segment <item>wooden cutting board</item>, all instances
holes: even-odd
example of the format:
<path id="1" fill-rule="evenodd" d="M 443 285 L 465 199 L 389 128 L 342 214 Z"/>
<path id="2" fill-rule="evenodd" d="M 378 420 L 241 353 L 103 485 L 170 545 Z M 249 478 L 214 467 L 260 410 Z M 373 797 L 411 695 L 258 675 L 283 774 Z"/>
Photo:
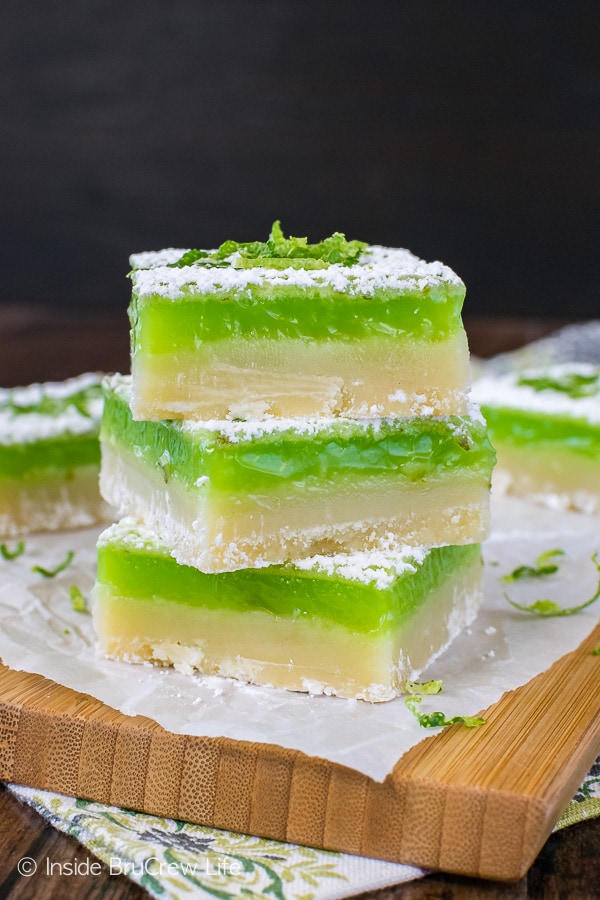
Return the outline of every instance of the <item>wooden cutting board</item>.
<path id="1" fill-rule="evenodd" d="M 485 711 L 486 724 L 472 730 L 456 724 L 428 738 L 401 757 L 383 784 L 347 767 L 273 745 L 171 734 L 149 718 L 125 716 L 96 700 L 35 675 L 10 670 L 0 664 L 0 779 L 219 828 L 489 879 L 516 881 L 527 871 L 600 750 L 600 657 L 591 651 L 600 645 L 600 624 L 581 646 L 525 685 L 507 694 Z"/>

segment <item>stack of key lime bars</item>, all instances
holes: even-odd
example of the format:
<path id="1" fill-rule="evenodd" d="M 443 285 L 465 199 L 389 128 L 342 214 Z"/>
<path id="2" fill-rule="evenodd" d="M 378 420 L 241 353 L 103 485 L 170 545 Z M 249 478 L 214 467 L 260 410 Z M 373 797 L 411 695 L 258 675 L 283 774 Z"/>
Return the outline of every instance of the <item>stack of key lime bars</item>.
<path id="1" fill-rule="evenodd" d="M 107 378 L 101 434 L 101 493 L 125 517 L 100 535 L 93 615 L 101 651 L 110 657 L 232 677 L 248 682 L 374 701 L 392 699 L 474 619 L 482 597 L 480 542 L 488 532 L 490 483 L 494 457 L 479 410 L 468 399 L 468 346 L 461 318 L 464 284 L 442 263 L 426 263 L 405 250 L 366 245 L 337 233 L 317 244 L 285 236 L 276 222 L 267 241 L 243 244 L 228 240 L 216 250 L 167 250 L 133 255 L 131 306 L 132 375 Z"/>

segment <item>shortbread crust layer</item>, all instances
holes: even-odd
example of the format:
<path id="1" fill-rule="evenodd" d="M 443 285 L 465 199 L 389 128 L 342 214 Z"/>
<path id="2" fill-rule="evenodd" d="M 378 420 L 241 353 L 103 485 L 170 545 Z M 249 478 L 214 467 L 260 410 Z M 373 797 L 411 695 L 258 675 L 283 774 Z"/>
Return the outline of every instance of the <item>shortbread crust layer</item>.
<path id="1" fill-rule="evenodd" d="M 493 477 L 494 490 L 500 493 L 513 494 L 556 509 L 570 509 L 591 514 L 600 513 L 600 458 L 593 460 L 579 455 L 559 446 L 547 447 L 535 447 L 517 446 L 496 440 L 495 445 L 498 456 L 498 465 Z"/>
<path id="2" fill-rule="evenodd" d="M 221 341 L 189 351 L 181 350 L 171 353 L 134 353 L 132 362 L 133 384 L 131 403 L 134 418 L 157 420 L 173 418 L 223 419 L 232 417 L 259 418 L 266 416 L 292 417 L 339 416 L 356 417 L 465 414 L 468 406 L 469 361 L 466 334 L 459 332 L 440 341 L 419 340 L 410 336 L 368 338 L 357 344 L 339 341 L 263 340 L 252 341 L 242 338 Z"/>
<path id="3" fill-rule="evenodd" d="M 80 466 L 68 472 L 42 472 L 37 480 L 28 482 L 0 479 L 0 537 L 13 537 L 29 533 L 85 527 L 98 523 L 112 521 L 115 512 L 102 500 L 99 489 L 99 463 L 91 466 Z"/>

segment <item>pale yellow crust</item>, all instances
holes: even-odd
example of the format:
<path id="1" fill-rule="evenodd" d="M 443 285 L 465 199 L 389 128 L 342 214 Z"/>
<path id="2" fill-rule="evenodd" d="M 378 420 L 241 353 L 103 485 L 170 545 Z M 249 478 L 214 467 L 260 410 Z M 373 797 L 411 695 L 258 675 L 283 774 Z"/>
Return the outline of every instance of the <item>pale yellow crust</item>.
<path id="1" fill-rule="evenodd" d="M 156 421 L 171 418 L 222 419 L 229 417 L 261 418 L 266 415 L 305 418 L 336 415 L 355 417 L 464 414 L 467 410 L 469 379 L 469 357 L 466 336 L 462 331 L 451 337 L 435 342 L 410 337 L 372 338 L 357 341 L 305 342 L 290 339 L 245 341 L 241 339 L 223 341 L 185 353 L 151 357 L 138 353 L 133 356 L 132 412 L 135 419 Z"/>
<path id="2" fill-rule="evenodd" d="M 101 497 L 98 482 L 99 474 L 97 465 L 77 467 L 67 477 L 61 472 L 30 482 L 22 480 L 0 480 L 0 537 L 13 537 L 31 533 L 85 527 L 98 523 L 114 521 L 114 512 Z"/>
<path id="3" fill-rule="evenodd" d="M 513 494 L 558 509 L 571 509 L 591 514 L 600 513 L 600 461 L 569 452 L 568 448 L 536 448 L 534 441 L 529 447 L 515 447 L 496 442 L 497 462 L 492 481 L 495 492 Z"/>

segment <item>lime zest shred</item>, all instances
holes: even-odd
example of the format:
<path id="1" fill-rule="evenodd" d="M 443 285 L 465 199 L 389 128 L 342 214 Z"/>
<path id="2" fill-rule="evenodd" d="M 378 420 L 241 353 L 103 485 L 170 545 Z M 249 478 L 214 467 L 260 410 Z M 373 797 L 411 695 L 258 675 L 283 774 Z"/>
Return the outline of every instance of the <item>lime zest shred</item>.
<path id="1" fill-rule="evenodd" d="M 528 605 L 520 604 L 510 598 L 506 592 L 504 595 L 505 599 L 515 608 L 521 611 L 531 613 L 542 617 L 563 616 L 573 615 L 588 607 L 598 600 L 600 596 L 600 577 L 599 579 L 596 590 L 593 596 L 588 600 L 578 605 L 570 607 L 563 607 L 559 604 L 549 599 L 539 599 Z M 591 560 L 600 576 L 600 563 L 598 559 L 598 550 L 592 555 Z"/>
<path id="2" fill-rule="evenodd" d="M 425 682 L 406 680 L 404 688 L 405 692 L 414 695 L 431 695 L 440 693 L 442 691 L 443 683 L 441 679 L 438 679 Z"/>
<path id="3" fill-rule="evenodd" d="M 5 543 L 0 544 L 0 555 L 6 560 L 14 560 L 23 554 L 25 550 L 25 543 L 23 540 L 19 540 L 13 549 L 9 549 L 8 545 Z"/>
<path id="4" fill-rule="evenodd" d="M 169 482 L 172 470 L 171 455 L 166 448 L 157 461 L 157 464 L 162 473 L 165 484 Z"/>
<path id="5" fill-rule="evenodd" d="M 405 699 L 405 704 L 415 717 L 421 727 L 431 728 L 434 727 L 446 727 L 457 724 L 462 724 L 469 728 L 477 727 L 485 723 L 485 719 L 478 716 L 454 716 L 449 720 L 442 711 L 437 711 L 430 713 L 421 713 L 417 705 L 423 700 L 420 696 L 410 696 Z"/>
<path id="6" fill-rule="evenodd" d="M 72 609 L 77 612 L 89 612 L 89 611 L 86 599 L 80 588 L 77 585 L 73 584 L 69 588 L 69 596 Z"/>
<path id="7" fill-rule="evenodd" d="M 529 577 L 534 578 L 544 577 L 556 573 L 559 568 L 558 564 L 550 561 L 556 557 L 565 555 L 565 551 L 558 549 L 554 549 L 545 551 L 539 554 L 535 561 L 534 566 L 522 565 L 516 568 L 510 573 L 504 576 L 502 580 L 506 583 L 512 583 L 523 578 Z"/>
<path id="8" fill-rule="evenodd" d="M 356 263 L 367 244 L 357 240 L 348 241 L 343 233 L 337 232 L 319 242 L 311 244 L 306 237 L 285 237 L 279 219 L 272 226 L 269 238 L 265 241 L 241 242 L 226 240 L 213 252 L 192 249 L 187 251 L 176 261 L 166 266 L 170 268 L 180 268 L 192 265 L 213 267 L 224 266 L 233 266 L 237 268 L 247 268 L 257 266 L 276 268 L 300 268 L 313 269 L 326 268 L 333 264 L 348 266 Z"/>
<path id="9" fill-rule="evenodd" d="M 592 655 L 596 656 L 600 656 L 600 646 L 598 646 L 591 650 Z"/>
<path id="10" fill-rule="evenodd" d="M 443 684 L 441 679 L 436 679 L 425 682 L 406 680 L 404 689 L 411 695 L 405 698 L 405 704 L 418 721 L 421 727 L 431 728 L 436 727 L 445 727 L 456 724 L 463 724 L 467 727 L 474 727 L 486 723 L 482 717 L 458 716 L 448 719 L 443 712 L 437 711 L 430 713 L 422 713 L 418 707 L 422 700 L 422 695 L 433 695 L 441 692 Z"/>
<path id="11" fill-rule="evenodd" d="M 75 551 L 69 550 L 64 560 L 53 569 L 49 569 L 39 565 L 36 565 L 32 567 L 31 571 L 39 574 L 46 578 L 53 578 L 68 567 L 71 563 L 75 555 Z"/>

